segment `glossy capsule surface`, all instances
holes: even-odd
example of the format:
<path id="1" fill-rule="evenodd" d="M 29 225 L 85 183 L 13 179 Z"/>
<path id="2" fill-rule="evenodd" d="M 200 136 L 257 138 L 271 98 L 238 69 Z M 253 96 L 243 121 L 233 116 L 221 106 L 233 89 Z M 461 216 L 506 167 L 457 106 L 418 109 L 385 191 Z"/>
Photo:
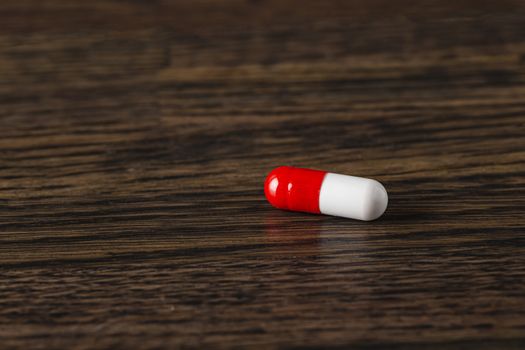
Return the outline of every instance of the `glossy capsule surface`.
<path id="1" fill-rule="evenodd" d="M 346 175 L 331 173 L 324 171 L 286 166 L 281 166 L 271 171 L 265 181 L 265 195 L 269 202 L 276 208 L 287 210 L 330 215 L 366 221 L 377 219 L 385 212 L 388 204 L 388 195 L 383 185 L 376 180 Z"/>

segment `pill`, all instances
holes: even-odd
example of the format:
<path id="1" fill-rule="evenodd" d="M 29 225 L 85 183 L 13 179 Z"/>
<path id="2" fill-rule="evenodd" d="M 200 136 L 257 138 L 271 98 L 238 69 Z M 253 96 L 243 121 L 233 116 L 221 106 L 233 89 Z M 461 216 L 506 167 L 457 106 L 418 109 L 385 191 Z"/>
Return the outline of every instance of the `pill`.
<path id="1" fill-rule="evenodd" d="M 286 166 L 282 166 L 271 170 L 265 181 L 265 194 L 270 204 L 279 209 L 337 216 L 367 221 L 379 218 L 386 210 L 388 203 L 388 195 L 383 185 L 376 180 L 359 177 L 331 173 L 324 171 Z"/>

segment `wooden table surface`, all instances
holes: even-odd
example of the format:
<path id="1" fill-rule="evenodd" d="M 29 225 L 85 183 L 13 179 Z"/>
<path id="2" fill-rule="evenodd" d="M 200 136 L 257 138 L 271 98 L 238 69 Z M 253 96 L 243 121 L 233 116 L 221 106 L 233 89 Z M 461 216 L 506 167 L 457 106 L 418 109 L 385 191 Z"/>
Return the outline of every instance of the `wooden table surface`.
<path id="1" fill-rule="evenodd" d="M 192 348 L 521 349 L 525 347 L 525 6 L 524 1 L 321 1 L 285 0 L 255 1 L 19 0 L 0 3 L 0 349 L 122 349 Z M 302 166 L 379 179 L 391 194 L 386 215 L 373 223 L 274 210 L 264 199 L 263 182 L 267 173 L 277 165 Z"/>

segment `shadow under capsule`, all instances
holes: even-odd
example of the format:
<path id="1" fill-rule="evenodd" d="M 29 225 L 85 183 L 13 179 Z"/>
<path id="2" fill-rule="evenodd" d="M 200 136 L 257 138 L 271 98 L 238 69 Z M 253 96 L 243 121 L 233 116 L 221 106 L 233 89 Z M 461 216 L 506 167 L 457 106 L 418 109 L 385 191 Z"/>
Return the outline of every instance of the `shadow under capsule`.
<path id="1" fill-rule="evenodd" d="M 350 247 L 355 248 L 369 241 L 369 237 L 377 231 L 372 227 L 373 223 L 356 221 L 342 218 L 304 213 L 277 210 L 273 210 L 268 212 L 264 218 L 264 238 L 266 242 L 271 247 L 273 252 L 306 255 L 324 255 L 327 259 L 332 252 Z"/>
<path id="2" fill-rule="evenodd" d="M 264 232 L 265 240 L 272 248 L 272 253 L 308 256 L 319 254 L 319 250 L 321 235 L 323 228 L 323 217 L 304 213 L 297 213 L 278 210 L 271 210 L 266 215 L 264 219 Z"/>

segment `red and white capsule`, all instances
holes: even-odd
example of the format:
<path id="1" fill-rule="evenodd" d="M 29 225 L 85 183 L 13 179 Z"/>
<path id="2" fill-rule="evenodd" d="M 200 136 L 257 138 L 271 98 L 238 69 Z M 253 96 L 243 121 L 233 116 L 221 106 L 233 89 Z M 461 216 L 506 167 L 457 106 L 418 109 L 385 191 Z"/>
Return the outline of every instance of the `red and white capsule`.
<path id="1" fill-rule="evenodd" d="M 275 207 L 286 210 L 330 215 L 367 221 L 374 220 L 380 217 L 386 210 L 388 203 L 388 195 L 383 185 L 376 180 L 332 173 L 323 171 L 285 166 L 281 166 L 271 171 L 265 182 L 265 195 L 269 202 Z"/>

